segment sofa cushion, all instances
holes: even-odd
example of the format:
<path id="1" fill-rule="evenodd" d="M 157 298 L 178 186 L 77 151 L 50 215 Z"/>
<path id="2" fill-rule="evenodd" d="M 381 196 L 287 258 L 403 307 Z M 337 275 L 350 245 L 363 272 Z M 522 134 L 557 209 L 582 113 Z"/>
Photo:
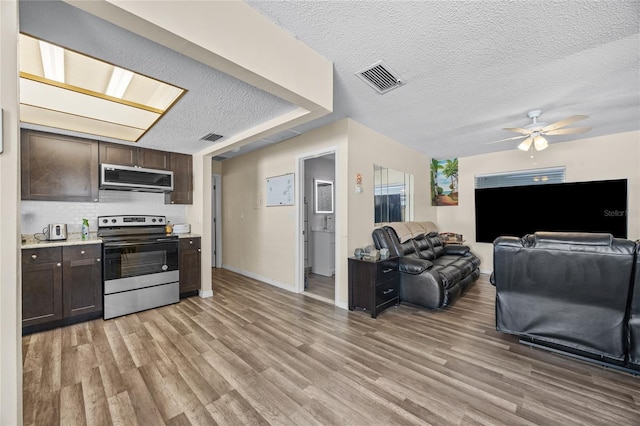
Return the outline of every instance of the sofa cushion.
<path id="1" fill-rule="evenodd" d="M 424 259 L 431 260 L 435 259 L 435 255 L 427 238 L 426 239 L 424 234 L 420 236 L 413 239 L 414 244 L 416 249 L 416 252 L 418 256 Z"/>
<path id="2" fill-rule="evenodd" d="M 432 232 L 428 234 L 427 233 L 426 238 L 431 246 L 433 251 L 436 258 L 443 256 L 445 253 L 444 248 L 444 244 L 438 232 Z"/>

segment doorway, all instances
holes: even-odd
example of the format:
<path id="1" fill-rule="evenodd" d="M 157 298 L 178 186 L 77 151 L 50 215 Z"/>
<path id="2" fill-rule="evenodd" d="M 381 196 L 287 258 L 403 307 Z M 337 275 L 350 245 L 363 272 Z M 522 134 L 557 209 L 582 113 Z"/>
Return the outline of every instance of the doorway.
<path id="1" fill-rule="evenodd" d="M 336 160 L 335 149 L 315 154 L 311 154 L 300 159 L 300 175 L 303 179 L 300 183 L 301 210 L 300 215 L 302 223 L 300 227 L 302 240 L 300 254 L 303 287 L 300 291 L 311 297 L 334 304 L 336 299 L 335 270 L 336 245 L 335 240 L 335 194 Z"/>

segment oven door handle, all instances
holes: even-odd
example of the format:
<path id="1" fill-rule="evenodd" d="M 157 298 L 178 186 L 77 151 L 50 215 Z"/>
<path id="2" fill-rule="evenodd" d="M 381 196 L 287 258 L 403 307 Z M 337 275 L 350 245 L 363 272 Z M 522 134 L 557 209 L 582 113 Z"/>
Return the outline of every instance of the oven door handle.
<path id="1" fill-rule="evenodd" d="M 167 242 L 179 242 L 175 239 L 172 239 L 169 238 L 165 239 L 160 239 L 152 241 L 138 242 L 124 243 L 118 242 L 114 242 L 104 243 L 105 248 L 106 247 L 123 247 L 132 246 L 149 245 Z"/>

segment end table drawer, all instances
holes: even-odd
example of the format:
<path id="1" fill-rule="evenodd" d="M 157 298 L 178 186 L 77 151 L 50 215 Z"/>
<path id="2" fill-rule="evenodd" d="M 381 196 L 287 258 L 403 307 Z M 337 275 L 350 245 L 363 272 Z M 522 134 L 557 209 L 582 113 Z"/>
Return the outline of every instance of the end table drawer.
<path id="1" fill-rule="evenodd" d="M 397 262 L 382 262 L 376 265 L 377 269 L 375 282 L 380 283 L 384 281 L 397 280 L 399 277 Z"/>
<path id="2" fill-rule="evenodd" d="M 391 281 L 386 281 L 380 284 L 376 285 L 376 296 L 375 294 L 376 306 L 381 305 L 391 300 L 399 297 L 399 291 L 398 284 L 397 280 L 389 280 Z"/>

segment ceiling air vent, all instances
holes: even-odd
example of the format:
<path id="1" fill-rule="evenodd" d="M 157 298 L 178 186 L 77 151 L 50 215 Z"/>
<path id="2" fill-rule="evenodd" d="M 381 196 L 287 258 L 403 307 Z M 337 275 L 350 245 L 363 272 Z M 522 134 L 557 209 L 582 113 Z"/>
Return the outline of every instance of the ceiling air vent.
<path id="1" fill-rule="evenodd" d="M 374 64 L 356 73 L 356 75 L 376 90 L 379 94 L 383 94 L 400 86 L 406 84 L 401 77 L 390 68 L 383 61 L 379 61 Z"/>
<path id="2" fill-rule="evenodd" d="M 203 140 L 207 141 L 214 142 L 222 138 L 224 136 L 213 133 L 208 133 L 200 138 L 199 140 Z"/>

